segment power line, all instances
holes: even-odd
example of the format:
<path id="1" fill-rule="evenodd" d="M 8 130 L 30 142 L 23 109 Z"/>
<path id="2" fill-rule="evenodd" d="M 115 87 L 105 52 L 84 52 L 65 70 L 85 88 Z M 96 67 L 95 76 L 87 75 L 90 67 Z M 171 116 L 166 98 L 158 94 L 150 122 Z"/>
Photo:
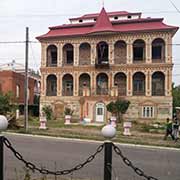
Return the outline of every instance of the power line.
<path id="1" fill-rule="evenodd" d="M 171 3 L 178 13 L 180 13 L 180 11 L 174 3 L 170 0 L 169 0 L 170 2 Z"/>

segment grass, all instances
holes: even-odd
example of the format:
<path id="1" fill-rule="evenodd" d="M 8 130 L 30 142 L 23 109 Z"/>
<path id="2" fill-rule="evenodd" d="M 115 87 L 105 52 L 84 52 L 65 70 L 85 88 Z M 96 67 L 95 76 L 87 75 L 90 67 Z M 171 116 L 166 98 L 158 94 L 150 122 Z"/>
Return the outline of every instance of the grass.
<path id="1" fill-rule="evenodd" d="M 63 120 L 64 119 L 54 120 L 48 121 L 47 124 L 48 129 L 46 130 L 39 130 L 39 122 L 38 118 L 30 118 L 29 123 L 29 134 L 37 135 L 52 136 L 56 137 L 73 138 L 83 139 L 94 140 L 104 141 L 105 139 L 102 137 L 101 132 L 103 125 L 98 126 L 92 125 L 84 125 L 80 124 L 64 125 Z M 180 143 L 178 142 L 176 143 L 169 138 L 166 142 L 163 139 L 165 131 L 164 128 L 164 124 L 161 124 L 157 122 L 155 123 L 159 125 L 157 127 L 151 124 L 139 123 L 135 122 L 132 124 L 131 133 L 132 131 L 132 136 L 124 136 L 123 133 L 123 126 L 122 124 L 118 124 L 116 137 L 112 140 L 115 142 L 124 143 L 136 144 L 147 145 L 160 146 L 171 147 L 180 148 Z M 24 128 L 20 128 L 19 130 L 9 130 L 10 132 L 25 133 Z M 23 124 L 23 120 L 20 120 L 19 124 Z"/>

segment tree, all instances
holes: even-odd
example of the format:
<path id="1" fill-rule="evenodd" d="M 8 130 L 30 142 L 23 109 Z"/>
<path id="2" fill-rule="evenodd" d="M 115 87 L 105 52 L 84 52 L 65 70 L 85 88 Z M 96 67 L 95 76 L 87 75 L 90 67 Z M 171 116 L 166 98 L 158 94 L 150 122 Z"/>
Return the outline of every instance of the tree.
<path id="1" fill-rule="evenodd" d="M 118 122 L 122 122 L 122 119 L 123 121 L 122 115 L 125 114 L 130 104 L 130 101 L 118 99 L 114 102 L 113 101 L 109 103 L 106 107 L 107 107 L 107 111 L 111 112 L 112 114 L 116 115 Z"/>
<path id="2" fill-rule="evenodd" d="M 173 83 L 172 88 L 173 102 L 173 112 L 175 112 L 175 107 L 180 107 L 180 84 L 179 86 L 175 86 Z"/>
<path id="3" fill-rule="evenodd" d="M 3 115 L 7 115 L 8 112 L 12 112 L 13 109 L 14 111 L 14 106 L 12 104 L 12 93 L 8 93 L 4 94 L 0 93 L 0 114 Z"/>

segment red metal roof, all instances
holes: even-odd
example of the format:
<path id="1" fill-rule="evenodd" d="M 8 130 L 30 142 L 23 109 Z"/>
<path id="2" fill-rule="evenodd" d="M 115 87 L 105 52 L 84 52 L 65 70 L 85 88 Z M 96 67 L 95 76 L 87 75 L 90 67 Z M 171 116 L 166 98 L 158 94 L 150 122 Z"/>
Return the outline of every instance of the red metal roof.
<path id="1" fill-rule="evenodd" d="M 58 26 L 50 27 L 50 31 L 48 33 L 38 37 L 36 38 L 40 40 L 42 39 L 51 38 L 57 37 L 70 36 L 88 35 L 92 33 L 109 32 L 129 32 L 148 31 L 156 30 L 159 31 L 166 31 L 164 30 L 172 31 L 176 32 L 178 29 L 178 27 L 172 26 L 167 25 L 163 23 L 163 19 L 161 18 L 142 18 L 127 20 L 122 20 L 111 22 L 110 21 L 106 12 L 104 8 L 103 8 L 100 13 L 96 22 L 88 23 L 74 24 L 70 24 Z"/>
<path id="2" fill-rule="evenodd" d="M 108 17 L 117 16 L 133 15 L 136 15 L 141 16 L 141 13 L 137 12 L 138 13 L 133 13 L 125 11 L 117 11 L 113 12 L 107 12 Z M 74 18 L 70 18 L 69 20 L 73 20 L 86 19 L 97 18 L 99 15 L 99 13 L 95 13 L 93 14 L 88 14 L 78 17 Z"/>
<path id="3" fill-rule="evenodd" d="M 110 32 L 114 31 L 114 29 L 111 22 L 110 21 L 108 16 L 104 8 L 102 8 L 102 9 L 95 24 L 90 32 L 90 33 L 99 32 L 103 32 L 107 31 L 105 32 L 109 31 L 107 32 L 112 31 Z"/>

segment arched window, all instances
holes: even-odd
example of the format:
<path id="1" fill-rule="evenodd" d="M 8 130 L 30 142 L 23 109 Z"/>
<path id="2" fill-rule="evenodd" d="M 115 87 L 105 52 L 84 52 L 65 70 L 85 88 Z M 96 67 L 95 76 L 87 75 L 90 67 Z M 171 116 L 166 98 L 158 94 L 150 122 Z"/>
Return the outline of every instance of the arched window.
<path id="1" fill-rule="evenodd" d="M 73 96 L 73 87 L 74 89 L 73 84 L 73 76 L 69 74 L 67 74 L 63 76 L 63 96 Z"/>
<path id="2" fill-rule="evenodd" d="M 114 86 L 117 86 L 118 88 L 118 95 L 121 96 L 126 96 L 126 75 L 123 73 L 117 73 L 114 78 Z"/>
<path id="3" fill-rule="evenodd" d="M 133 60 L 136 64 L 136 62 L 141 62 L 145 60 L 145 42 L 143 40 L 139 39 L 135 41 L 134 40 L 133 47 Z"/>
<path id="4" fill-rule="evenodd" d="M 56 96 L 57 94 L 57 77 L 54 75 L 50 75 L 47 77 L 46 88 L 46 95 L 49 96 Z"/>
<path id="5" fill-rule="evenodd" d="M 127 48 L 126 43 L 123 41 L 117 41 L 114 46 L 114 60 L 115 64 L 125 64 L 127 59 L 127 50 L 126 50 Z"/>
<path id="6" fill-rule="evenodd" d="M 84 73 L 80 75 L 79 80 L 79 95 L 82 96 L 83 94 L 83 89 L 85 88 L 89 88 L 90 90 L 90 78 L 89 74 Z"/>
<path id="7" fill-rule="evenodd" d="M 63 51 L 63 64 L 66 65 L 73 65 L 74 61 L 74 48 L 72 44 L 66 44 L 65 46 L 64 44 Z"/>
<path id="8" fill-rule="evenodd" d="M 48 45 L 47 52 L 47 66 L 50 67 L 57 66 L 57 47 L 54 45 L 50 45 L 49 47 Z"/>
<path id="9" fill-rule="evenodd" d="M 97 95 L 108 95 L 108 78 L 107 74 L 103 73 L 101 73 L 97 75 L 96 80 L 96 84 L 97 90 L 96 91 Z"/>
<path id="10" fill-rule="evenodd" d="M 96 63 L 99 64 L 108 64 L 109 62 L 109 47 L 107 43 L 103 41 L 101 43 L 100 41 L 97 45 L 97 59 Z"/>
<path id="11" fill-rule="evenodd" d="M 154 74 L 153 72 L 152 79 L 152 96 L 164 96 L 165 94 L 165 75 L 161 72 L 155 72 Z"/>
<path id="12" fill-rule="evenodd" d="M 133 95 L 138 96 L 145 95 L 145 76 L 142 72 L 138 72 L 134 74 L 133 77 Z"/>
<path id="13" fill-rule="evenodd" d="M 163 39 L 159 38 L 158 38 L 154 40 L 153 39 L 152 46 L 152 62 L 161 62 L 165 60 L 165 43 Z"/>
<path id="14" fill-rule="evenodd" d="M 91 47 L 89 43 L 82 43 L 79 48 L 79 64 L 82 65 L 90 65 L 91 63 Z"/>

